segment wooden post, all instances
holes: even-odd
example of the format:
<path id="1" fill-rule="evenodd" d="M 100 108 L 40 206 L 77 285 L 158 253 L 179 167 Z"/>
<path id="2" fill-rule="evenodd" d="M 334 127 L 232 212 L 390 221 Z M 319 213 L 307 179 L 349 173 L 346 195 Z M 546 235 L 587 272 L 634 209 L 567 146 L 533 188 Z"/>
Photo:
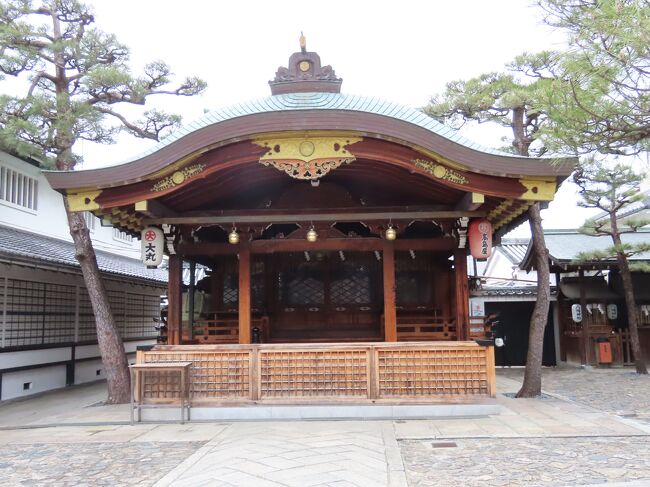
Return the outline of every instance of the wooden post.
<path id="1" fill-rule="evenodd" d="M 260 399 L 261 383 L 261 375 L 259 353 L 260 355 L 260 349 L 259 345 L 252 345 L 249 351 L 249 388 L 250 398 L 252 401 L 256 401 Z"/>
<path id="2" fill-rule="evenodd" d="M 488 393 L 490 397 L 496 397 L 496 380 L 495 357 L 495 346 L 486 347 L 486 358 L 487 380 L 487 385 Z"/>
<path id="3" fill-rule="evenodd" d="M 168 315 L 167 319 L 168 337 L 168 344 L 173 345 L 181 344 L 182 283 L 182 261 L 179 255 L 170 255 L 169 260 L 169 268 L 168 289 L 167 293 L 168 299 Z"/>
<path id="4" fill-rule="evenodd" d="M 195 295 L 195 285 L 196 261 L 190 261 L 189 270 L 190 278 L 188 293 L 188 338 L 191 342 L 193 339 L 194 317 L 194 313 L 195 303 L 194 299 Z"/>
<path id="5" fill-rule="evenodd" d="M 589 339 L 589 328 L 586 320 L 587 316 L 586 309 L 586 302 L 585 277 L 583 269 L 579 269 L 580 302 L 582 314 L 582 321 L 581 344 L 580 348 L 581 354 L 581 365 L 589 365 L 589 350 L 590 346 Z"/>
<path id="6" fill-rule="evenodd" d="M 469 295 L 467 269 L 466 249 L 456 249 L 454 253 L 455 298 L 456 307 L 455 316 L 457 340 L 465 340 L 469 339 L 468 321 L 469 311 Z"/>
<path id="7" fill-rule="evenodd" d="M 396 293 L 395 270 L 395 261 L 394 246 L 392 241 L 383 240 L 383 273 L 384 295 L 384 338 L 386 342 L 397 342 L 396 308 Z"/>
<path id="8" fill-rule="evenodd" d="M 241 249 L 239 255 L 239 288 L 238 292 L 239 310 L 238 316 L 239 326 L 239 344 L 251 344 L 251 281 L 250 248 L 246 247 Z"/>

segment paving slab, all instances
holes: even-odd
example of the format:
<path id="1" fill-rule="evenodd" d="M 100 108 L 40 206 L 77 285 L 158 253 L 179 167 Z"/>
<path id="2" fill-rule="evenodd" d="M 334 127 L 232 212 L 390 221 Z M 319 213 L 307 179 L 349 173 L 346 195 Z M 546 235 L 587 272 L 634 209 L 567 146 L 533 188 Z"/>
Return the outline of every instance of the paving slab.
<path id="1" fill-rule="evenodd" d="M 202 480 L 208 467 L 212 470 L 214 481 L 211 485 L 266 485 L 302 486 L 313 485 L 344 485 L 365 486 L 406 485 L 404 469 L 391 422 L 381 421 L 330 421 L 326 422 L 294 422 L 234 423 L 184 462 L 156 483 L 156 487 L 192 485 Z"/>
<path id="2" fill-rule="evenodd" d="M 3 485 L 65 485 L 282 486 L 426 486 L 430 485 L 531 486 L 550 487 L 599 484 L 613 482 L 629 487 L 650 486 L 649 450 L 650 444 L 650 410 L 646 407 L 647 397 L 635 397 L 650 393 L 643 378 L 628 377 L 629 369 L 593 373 L 559 368 L 557 379 L 552 371 L 544 370 L 545 397 L 532 399 L 513 399 L 502 394 L 517 392 L 521 381 L 520 371 L 498 371 L 497 382 L 499 414 L 470 417 L 446 417 L 434 419 L 347 421 L 342 420 L 225 422 L 155 423 L 128 425 L 128 405 L 102 406 L 106 386 L 99 384 L 59 391 L 26 400 L 0 404 L 0 477 Z M 587 390 L 591 388 L 618 390 L 614 404 Z"/>

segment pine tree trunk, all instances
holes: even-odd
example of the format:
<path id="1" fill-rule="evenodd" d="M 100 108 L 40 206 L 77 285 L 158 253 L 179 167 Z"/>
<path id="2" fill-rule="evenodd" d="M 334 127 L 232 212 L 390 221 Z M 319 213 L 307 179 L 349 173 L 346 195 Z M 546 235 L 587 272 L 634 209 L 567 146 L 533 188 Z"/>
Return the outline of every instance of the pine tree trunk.
<path id="1" fill-rule="evenodd" d="M 66 209 L 70 231 L 75 247 L 75 255 L 80 265 L 85 284 L 88 292 L 96 323 L 98 344 L 103 365 L 105 370 L 108 388 L 107 404 L 127 403 L 130 398 L 130 379 L 127 360 L 122 341 L 111 311 L 105 287 L 100 275 L 98 266 L 91 239 L 82 214 L 77 212 L 70 212 L 66 201 Z"/>
<path id="2" fill-rule="evenodd" d="M 638 331 L 638 316 L 631 275 L 628 262 L 626 256 L 621 252 L 617 252 L 617 259 L 623 286 L 625 301 L 628 312 L 628 322 L 632 352 L 634 356 L 636 373 L 645 375 L 649 373 L 642 355 Z M 616 232 L 612 237 L 615 245 L 620 247 L 621 243 L 620 236 Z"/>
<path id="3" fill-rule="evenodd" d="M 537 298 L 530 323 L 528 350 L 523 384 L 516 396 L 523 398 L 541 395 L 543 343 L 545 329 L 547 322 L 550 303 L 550 276 L 548 252 L 545 244 L 539 203 L 534 203 L 529 210 L 529 220 L 535 257 L 537 273 Z"/>

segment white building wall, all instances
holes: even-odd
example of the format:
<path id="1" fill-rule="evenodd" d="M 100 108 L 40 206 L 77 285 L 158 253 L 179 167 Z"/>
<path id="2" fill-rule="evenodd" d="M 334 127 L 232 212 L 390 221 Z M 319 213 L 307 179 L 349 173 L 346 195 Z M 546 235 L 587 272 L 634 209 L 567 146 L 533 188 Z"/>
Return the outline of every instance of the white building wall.
<path id="1" fill-rule="evenodd" d="M 66 365 L 58 365 L 50 367 L 44 367 L 27 370 L 5 373 L 2 376 L 2 383 L 1 396 L 3 400 L 27 396 L 33 394 L 49 390 L 66 386 Z"/>
<path id="2" fill-rule="evenodd" d="M 100 359 L 85 361 L 75 364 L 75 384 L 81 384 L 95 381 L 105 379 L 105 372 L 104 367 Z"/>
<path id="3" fill-rule="evenodd" d="M 0 151 L 0 165 L 8 168 L 34 179 L 38 181 L 38 205 L 36 211 L 19 206 L 0 199 L 0 224 L 54 238 L 71 241 L 62 195 L 52 189 L 39 168 L 6 153 Z M 130 243 L 115 237 L 111 227 L 102 227 L 99 220 L 95 219 L 95 228 L 91 230 L 91 236 L 96 249 L 135 258 L 140 258 L 140 242 L 134 238 Z"/>

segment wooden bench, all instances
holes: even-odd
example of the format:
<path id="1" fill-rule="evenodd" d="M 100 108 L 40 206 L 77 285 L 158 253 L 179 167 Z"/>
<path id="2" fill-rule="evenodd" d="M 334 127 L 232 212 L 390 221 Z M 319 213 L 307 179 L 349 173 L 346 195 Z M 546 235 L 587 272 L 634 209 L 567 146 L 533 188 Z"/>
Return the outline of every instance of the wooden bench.
<path id="1" fill-rule="evenodd" d="M 134 423 L 134 410 L 137 410 L 137 421 L 141 422 L 141 409 L 144 407 L 178 407 L 175 405 L 145 405 L 143 402 L 145 386 L 145 373 L 177 372 L 180 376 L 180 389 L 179 394 L 181 414 L 181 424 L 184 424 L 185 418 L 185 410 L 187 407 L 187 419 L 189 422 L 190 416 L 189 389 L 189 369 L 193 362 L 157 362 L 155 363 L 145 363 L 130 365 L 131 377 L 131 397 L 130 420 L 132 426 Z"/>

